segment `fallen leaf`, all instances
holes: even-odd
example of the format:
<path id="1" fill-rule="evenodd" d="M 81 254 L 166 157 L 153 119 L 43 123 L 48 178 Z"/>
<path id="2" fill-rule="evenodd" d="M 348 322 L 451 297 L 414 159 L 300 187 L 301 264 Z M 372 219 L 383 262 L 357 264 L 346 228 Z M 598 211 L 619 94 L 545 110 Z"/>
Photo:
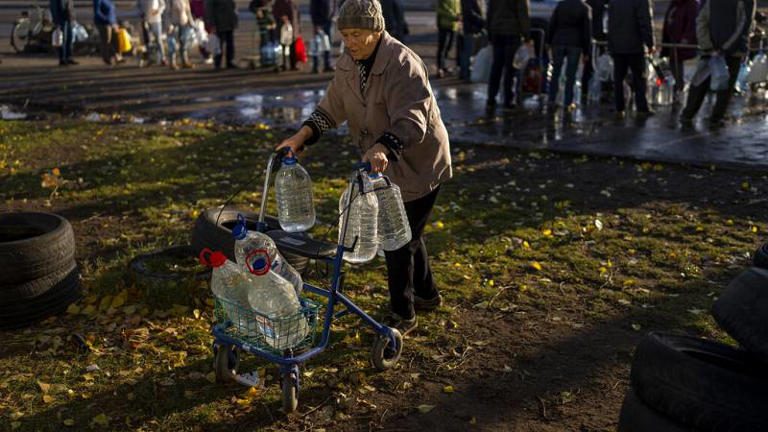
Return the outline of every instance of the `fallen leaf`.
<path id="1" fill-rule="evenodd" d="M 422 404 L 417 407 L 417 409 L 420 413 L 424 414 L 428 413 L 434 409 L 436 407 L 433 405 Z"/>
<path id="2" fill-rule="evenodd" d="M 451 385 L 447 385 L 443 387 L 443 392 L 449 394 L 454 393 L 454 387 Z"/>
<path id="3" fill-rule="evenodd" d="M 14 430 L 20 427 L 21 426 L 21 422 L 15 421 L 17 422 L 11 422 L 11 429 Z"/>
<path id="4" fill-rule="evenodd" d="M 201 315 L 201 311 L 198 309 L 194 309 L 193 311 L 193 315 L 195 318 L 196 319 L 200 319 Z"/>
<path id="5" fill-rule="evenodd" d="M 49 392 L 51 385 L 47 383 L 45 383 L 41 381 L 37 381 L 37 385 L 38 385 L 43 394 L 47 394 Z"/>
<path id="6" fill-rule="evenodd" d="M 47 394 L 46 394 L 44 395 L 43 395 L 42 399 L 44 403 L 49 404 L 55 401 L 55 399 L 51 396 Z"/>
<path id="7" fill-rule="evenodd" d="M 73 303 L 69 305 L 66 311 L 67 314 L 75 315 L 80 313 L 81 309 L 77 304 Z"/>
<path id="8" fill-rule="evenodd" d="M 96 416 L 92 419 L 91 424 L 94 425 L 105 427 L 109 425 L 109 417 L 108 417 L 103 413 Z"/>
<path id="9" fill-rule="evenodd" d="M 632 325 L 631 323 L 631 328 L 636 331 L 638 331 L 642 328 L 641 327 L 639 324 L 633 323 Z"/>
<path id="10" fill-rule="evenodd" d="M 532 261 L 529 266 L 538 271 L 541 271 L 543 267 L 542 266 L 538 261 Z"/>
<path id="11" fill-rule="evenodd" d="M 75 425 L 75 420 L 70 418 L 64 420 L 63 423 L 66 426 L 71 427 Z"/>

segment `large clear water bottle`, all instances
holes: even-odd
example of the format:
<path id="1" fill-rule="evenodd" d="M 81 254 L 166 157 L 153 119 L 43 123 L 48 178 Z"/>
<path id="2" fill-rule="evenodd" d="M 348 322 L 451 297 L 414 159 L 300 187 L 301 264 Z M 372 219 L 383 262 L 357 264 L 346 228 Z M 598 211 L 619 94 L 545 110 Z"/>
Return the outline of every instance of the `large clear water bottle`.
<path id="1" fill-rule="evenodd" d="M 339 210 L 340 214 L 339 225 L 339 242 L 342 243 L 342 233 L 346 232 L 342 244 L 348 248 L 355 247 L 350 251 L 344 251 L 343 259 L 352 263 L 360 263 L 372 260 L 376 255 L 378 248 L 378 240 L 377 221 L 379 209 L 378 202 L 369 178 L 365 175 L 360 175 L 356 181 L 346 188 L 339 201 Z M 362 194 L 360 190 L 361 182 L 363 186 Z M 351 203 L 347 206 L 351 194 Z M 344 225 L 346 220 L 346 228 Z"/>
<path id="2" fill-rule="evenodd" d="M 249 278 L 252 283 L 247 295 L 250 307 L 261 315 L 254 314 L 254 320 L 256 328 L 264 337 L 266 343 L 276 349 L 282 350 L 294 347 L 304 340 L 309 332 L 309 327 L 306 317 L 302 314 L 300 301 L 292 284 L 275 272 L 271 270 L 268 256 L 264 255 L 260 258 L 254 260 Z"/>
<path id="3" fill-rule="evenodd" d="M 253 260 L 261 257 L 266 253 L 269 257 L 271 265 L 271 270 L 275 272 L 291 283 L 298 294 L 300 294 L 303 288 L 303 282 L 301 276 L 282 256 L 279 252 L 273 240 L 267 235 L 260 232 L 247 229 L 245 217 L 239 213 L 237 217 L 238 222 L 232 230 L 232 233 L 235 240 L 234 247 L 235 260 L 240 265 L 242 270 L 250 272 L 253 267 Z"/>
<path id="4" fill-rule="evenodd" d="M 239 333 L 251 336 L 255 335 L 257 331 L 253 323 L 249 324 L 248 313 L 249 304 L 248 299 L 248 293 L 250 286 L 248 274 L 243 271 L 239 265 L 227 259 L 223 252 L 214 252 L 206 249 L 201 252 L 200 259 L 204 265 L 212 267 L 212 272 L 210 284 L 213 294 L 217 297 L 225 315 L 232 321 Z"/>
<path id="5" fill-rule="evenodd" d="M 315 223 L 316 216 L 313 201 L 312 185 L 310 177 L 306 170 L 298 163 L 296 157 L 286 157 L 282 159 L 282 164 L 276 175 L 275 183 L 278 219 L 282 229 L 287 232 L 300 232 L 309 230 Z"/>
<path id="6" fill-rule="evenodd" d="M 393 183 L 384 175 L 377 173 L 369 176 L 375 192 L 378 202 L 378 237 L 381 244 L 381 248 L 385 251 L 393 251 L 399 249 L 407 244 L 411 240 L 412 234 L 399 187 Z"/>

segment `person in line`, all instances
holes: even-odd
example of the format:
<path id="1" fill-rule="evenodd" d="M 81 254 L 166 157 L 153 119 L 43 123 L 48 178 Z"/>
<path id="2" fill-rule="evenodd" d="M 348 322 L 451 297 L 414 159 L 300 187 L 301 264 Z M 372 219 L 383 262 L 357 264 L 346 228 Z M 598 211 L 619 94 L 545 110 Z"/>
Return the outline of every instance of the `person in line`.
<path id="1" fill-rule="evenodd" d="M 166 6 L 165 0 L 137 0 L 137 9 L 141 19 L 143 42 L 147 48 L 153 45 L 157 48 L 157 63 L 164 66 L 167 65 L 165 43 L 164 45 L 162 34 L 162 16 L 165 10 Z"/>
<path id="2" fill-rule="evenodd" d="M 445 62 L 451 49 L 459 22 L 461 18 L 460 11 L 460 0 L 439 0 L 437 4 L 438 49 L 437 54 L 437 76 L 441 78 L 451 71 L 446 68 Z"/>
<path id="3" fill-rule="evenodd" d="M 263 48 L 266 44 L 275 42 L 275 31 L 277 25 L 271 12 L 272 0 L 263 0 L 265 1 L 256 0 L 261 4 L 257 7 L 252 8 L 252 11 L 255 15 L 259 34 L 260 48 Z"/>
<path id="4" fill-rule="evenodd" d="M 428 79 L 428 69 L 419 56 L 385 31 L 384 19 L 378 0 L 346 0 L 339 11 L 337 24 L 347 49 L 337 63 L 336 71 L 322 100 L 297 133 L 280 143 L 277 148 L 289 147 L 295 154 L 316 141 L 324 132 L 347 122 L 352 139 L 360 149 L 362 160 L 370 163 L 373 172 L 382 172 L 400 187 L 413 239 L 399 250 L 385 253 L 391 313 L 384 321 L 387 325 L 398 329 L 404 336 L 417 327 L 416 310 L 433 310 L 441 304 L 442 299 L 433 277 L 422 233 L 431 213 L 442 183 L 452 177 L 449 138 Z"/>
<path id="5" fill-rule="evenodd" d="M 652 25 L 652 11 L 648 0 L 611 0 L 609 7 L 608 49 L 614 61 L 614 84 L 616 117 L 621 120 L 626 116 L 625 109 L 624 81 L 630 69 L 632 73 L 632 87 L 634 91 L 634 100 L 638 116 L 645 117 L 655 114 L 649 109 L 646 94 L 647 68 L 646 59 L 646 48 L 649 54 L 655 52 L 655 43 Z"/>
<path id="6" fill-rule="evenodd" d="M 503 73 L 503 98 L 504 107 L 510 109 L 516 107 L 515 94 L 513 90 L 513 83 L 517 72 L 513 65 L 514 57 L 524 38 L 528 38 L 530 30 L 529 0 L 490 0 L 488 12 L 488 28 L 489 38 L 493 47 L 493 59 L 488 87 L 486 107 L 490 110 L 494 109 L 497 103 L 496 98 L 499 91 Z"/>
<path id="7" fill-rule="evenodd" d="M 209 25 L 205 23 L 205 0 L 189 0 L 191 13 L 195 21 L 199 20 L 204 23 L 203 26 L 204 36 L 207 38 L 213 33 Z M 206 43 L 199 43 L 198 48 L 199 52 L 205 64 L 213 64 L 213 56 L 209 48 L 210 46 L 210 42 Z"/>
<path id="8" fill-rule="evenodd" d="M 100 48 L 102 59 L 106 65 L 115 65 L 124 61 L 117 47 L 117 36 L 116 34 L 119 29 L 117 22 L 116 9 L 112 0 L 94 0 L 93 4 L 94 14 L 94 22 L 100 35 Z"/>
<path id="9" fill-rule="evenodd" d="M 226 59 L 225 66 L 228 69 L 237 69 L 235 62 L 234 32 L 238 25 L 238 19 L 234 0 L 207 0 L 205 10 L 207 18 L 212 31 L 217 35 L 220 45 L 219 53 L 214 56 L 214 66 L 216 70 L 221 70 L 222 62 L 225 54 Z"/>
<path id="10" fill-rule="evenodd" d="M 662 32 L 662 44 L 697 44 L 696 29 L 696 19 L 699 7 L 697 0 L 672 0 L 666 12 Z M 672 74 L 675 80 L 675 101 L 677 102 L 684 88 L 684 62 L 697 56 L 696 48 L 676 48 L 662 47 L 661 56 L 669 58 Z"/>
<path id="11" fill-rule="evenodd" d="M 565 88 L 564 90 L 563 107 L 571 113 L 577 107 L 573 103 L 573 91 L 580 57 L 585 63 L 589 61 L 589 56 L 591 44 L 591 9 L 581 0 L 564 0 L 557 4 L 550 20 L 547 35 L 547 43 L 551 49 L 553 61 L 553 69 L 552 82 L 549 88 L 549 106 L 554 106 L 557 98 L 560 76 L 564 60 L 567 59 Z"/>
<path id="12" fill-rule="evenodd" d="M 405 44 L 405 38 L 409 33 L 409 28 L 405 19 L 404 7 L 403 6 L 401 0 L 380 0 L 382 10 L 385 22 L 385 27 L 388 33 Z"/>
<path id="13" fill-rule="evenodd" d="M 723 56 L 728 67 L 729 77 L 727 89 L 716 92 L 716 100 L 711 112 L 710 121 L 710 126 L 721 126 L 724 122 L 729 102 L 734 89 L 741 62 L 749 50 L 749 36 L 755 15 L 755 0 L 706 0 L 702 6 L 697 19 L 697 37 L 703 61 L 707 61 L 710 57 L 716 55 Z M 698 79 L 695 75 L 690 87 L 686 104 L 679 120 L 685 125 L 690 125 L 694 117 L 700 108 L 707 94 L 711 82 L 708 74 L 702 79 Z"/>
<path id="14" fill-rule="evenodd" d="M 53 23 L 59 28 L 62 34 L 62 43 L 59 49 L 59 66 L 77 65 L 79 63 L 72 58 L 74 45 L 73 28 L 73 23 L 75 20 L 74 0 L 50 0 L 50 9 Z"/>
<path id="15" fill-rule="evenodd" d="M 332 36 L 332 26 L 335 9 L 335 0 L 310 0 L 310 14 L 314 30 L 315 37 L 319 37 L 324 40 L 324 36 L 318 34 L 321 32 L 328 37 L 329 44 Z M 322 72 L 333 72 L 333 68 L 331 65 L 331 51 L 329 49 L 322 52 L 324 68 Z M 318 71 L 318 66 L 313 66 L 313 72 Z"/>
<path id="16" fill-rule="evenodd" d="M 290 25 L 290 35 L 289 56 L 290 70 L 298 70 L 297 63 L 297 57 L 295 51 L 295 45 L 296 37 L 301 34 L 298 7 L 293 0 L 275 0 L 272 12 L 277 24 L 276 32 L 279 36 L 283 45 L 283 34 L 288 32 L 283 32 L 283 28 L 286 24 Z M 288 69 L 288 65 L 284 64 L 284 69 Z M 283 17 L 287 18 L 285 21 Z"/>
<path id="17" fill-rule="evenodd" d="M 459 78 L 466 82 L 470 82 L 471 66 L 471 58 L 475 48 L 474 44 L 476 36 L 484 31 L 487 24 L 482 11 L 481 0 L 461 0 L 462 33 L 461 42 L 462 48 L 460 58 L 460 69 Z"/>
<path id="18" fill-rule="evenodd" d="M 186 68 L 192 68 L 193 66 L 189 59 L 189 51 L 188 42 L 190 38 L 189 32 L 193 31 L 192 25 L 193 21 L 189 0 L 171 0 L 170 17 L 170 22 L 176 30 L 173 35 L 176 39 L 176 45 L 181 63 L 181 67 Z M 171 56 L 170 67 L 173 69 L 178 69 L 178 65 L 176 61 L 176 55 Z"/>
<path id="19" fill-rule="evenodd" d="M 606 0 L 586 0 L 586 4 L 590 7 L 591 13 L 591 38 L 598 42 L 604 42 L 608 39 L 605 32 L 604 21 L 606 17 Z M 595 72 L 593 64 L 606 50 L 605 46 L 601 44 L 594 44 L 591 49 L 589 61 L 585 61 L 582 76 L 581 94 L 582 104 L 586 105 L 589 88 L 589 83 L 592 77 Z"/>

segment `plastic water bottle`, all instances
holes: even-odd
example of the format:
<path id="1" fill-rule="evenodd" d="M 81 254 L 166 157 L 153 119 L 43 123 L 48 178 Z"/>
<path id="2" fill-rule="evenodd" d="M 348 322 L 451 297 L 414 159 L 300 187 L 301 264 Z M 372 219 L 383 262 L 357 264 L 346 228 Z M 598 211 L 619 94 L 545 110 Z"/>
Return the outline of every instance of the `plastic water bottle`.
<path id="1" fill-rule="evenodd" d="M 379 211 L 378 202 L 369 178 L 364 174 L 357 178 L 363 183 L 363 194 L 360 190 L 360 183 L 356 181 L 346 188 L 339 201 L 339 211 L 341 216 L 339 222 L 339 241 L 342 242 L 342 234 L 344 230 L 346 220 L 346 234 L 343 239 L 344 246 L 351 248 L 354 243 L 354 249 L 350 251 L 344 251 L 343 259 L 352 263 L 360 263 L 369 261 L 376 256 L 378 248 L 377 220 Z M 351 203 L 347 206 L 350 195 L 352 199 Z"/>
<path id="2" fill-rule="evenodd" d="M 278 217 L 280 225 L 285 232 L 299 232 L 306 231 L 314 225 L 316 217 L 313 201 L 312 186 L 310 177 L 306 170 L 298 163 L 296 157 L 285 157 L 282 161 L 282 165 L 276 176 L 275 183 Z"/>
<path id="3" fill-rule="evenodd" d="M 266 253 L 269 257 L 271 265 L 271 270 L 275 272 L 290 282 L 299 296 L 303 288 L 303 282 L 300 274 L 282 257 L 273 240 L 267 235 L 260 232 L 247 229 L 245 217 L 239 213 L 237 217 L 238 222 L 232 230 L 232 233 L 235 240 L 234 247 L 234 251 L 236 262 L 241 266 L 241 270 L 250 272 L 253 267 L 253 259 L 258 259 Z"/>
<path id="4" fill-rule="evenodd" d="M 379 173 L 369 175 L 378 201 L 378 237 L 381 244 L 381 248 L 385 251 L 393 251 L 399 249 L 405 245 L 411 240 L 412 234 L 401 195 L 400 188 L 385 176 Z"/>
<path id="5" fill-rule="evenodd" d="M 264 337 L 266 343 L 276 349 L 288 349 L 297 345 L 307 336 L 309 329 L 307 319 L 301 313 L 301 304 L 292 284 L 275 272 L 270 270 L 269 256 L 265 255 L 254 260 L 249 277 L 251 284 L 248 294 L 248 302 L 251 308 L 260 314 L 254 314 L 256 328 Z"/>
<path id="6" fill-rule="evenodd" d="M 250 284 L 247 273 L 243 272 L 239 265 L 227 259 L 223 253 L 218 251 L 213 252 L 209 249 L 204 249 L 200 255 L 200 260 L 203 264 L 212 268 L 212 272 L 210 284 L 213 293 L 218 298 L 226 316 L 230 319 L 241 334 L 251 336 L 256 334 L 256 329 L 253 324 L 249 325 L 247 310 L 249 306 L 248 295 Z"/>

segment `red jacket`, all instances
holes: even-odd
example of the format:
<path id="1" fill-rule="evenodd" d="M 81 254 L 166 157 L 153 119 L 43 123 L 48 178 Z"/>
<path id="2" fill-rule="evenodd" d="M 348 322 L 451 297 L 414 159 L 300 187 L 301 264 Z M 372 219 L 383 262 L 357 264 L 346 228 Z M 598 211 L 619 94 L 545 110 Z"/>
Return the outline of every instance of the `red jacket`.
<path id="1" fill-rule="evenodd" d="M 670 4 L 665 16 L 663 27 L 662 43 L 697 44 L 696 29 L 696 20 L 699 8 L 699 4 L 697 0 L 673 0 Z M 697 52 L 696 48 L 677 48 L 677 59 L 684 60 L 690 59 L 696 56 Z M 674 50 L 666 47 L 662 49 L 661 56 L 673 58 Z"/>

